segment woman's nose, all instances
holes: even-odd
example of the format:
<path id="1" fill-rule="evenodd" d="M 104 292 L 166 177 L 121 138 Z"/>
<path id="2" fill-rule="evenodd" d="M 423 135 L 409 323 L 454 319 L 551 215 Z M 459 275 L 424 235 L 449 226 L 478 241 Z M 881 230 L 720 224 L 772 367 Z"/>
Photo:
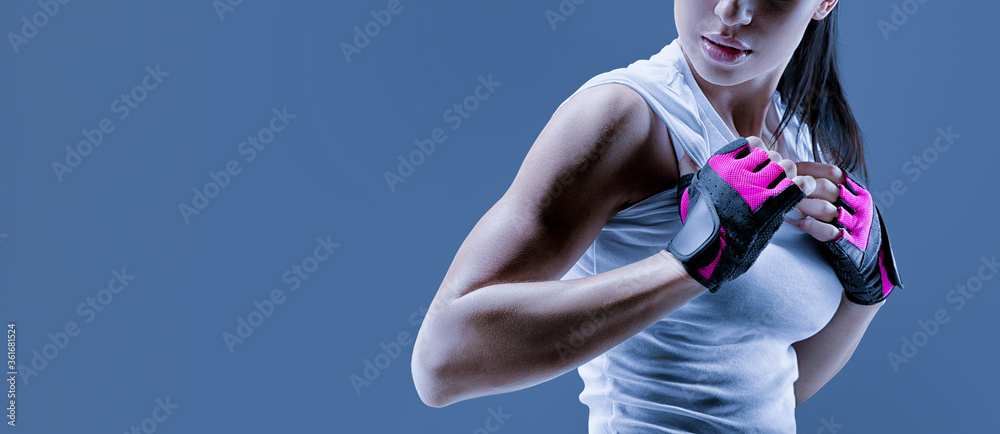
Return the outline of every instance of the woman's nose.
<path id="1" fill-rule="evenodd" d="M 752 16 L 752 12 L 749 8 L 746 0 L 720 0 L 716 6 L 714 11 L 721 19 L 724 24 L 728 26 L 745 25 L 749 24 Z"/>

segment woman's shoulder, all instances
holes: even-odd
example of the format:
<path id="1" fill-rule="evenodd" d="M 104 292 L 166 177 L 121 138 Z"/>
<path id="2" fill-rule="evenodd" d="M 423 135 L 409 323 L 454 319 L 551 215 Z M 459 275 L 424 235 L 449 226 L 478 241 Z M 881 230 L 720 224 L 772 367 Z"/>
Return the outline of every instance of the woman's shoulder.
<path id="1" fill-rule="evenodd" d="M 674 187 L 679 177 L 678 163 L 669 131 L 667 126 L 645 97 L 632 87 L 619 83 L 607 83 L 584 90 L 581 94 L 582 98 L 581 102 L 591 109 L 600 111 L 603 118 L 611 120 L 605 124 L 605 135 L 610 143 L 611 137 L 629 137 L 629 139 L 614 141 L 620 144 L 629 144 L 613 152 L 615 158 L 623 160 L 628 169 L 621 172 L 623 176 L 611 181 L 624 183 L 630 186 L 630 198 L 622 204 L 621 209 L 625 209 L 653 195 Z"/>

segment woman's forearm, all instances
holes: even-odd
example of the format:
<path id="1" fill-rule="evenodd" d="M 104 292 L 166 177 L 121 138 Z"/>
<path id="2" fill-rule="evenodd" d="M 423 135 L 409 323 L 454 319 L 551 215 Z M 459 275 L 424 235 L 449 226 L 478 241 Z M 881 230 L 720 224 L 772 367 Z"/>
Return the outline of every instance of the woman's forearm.
<path id="1" fill-rule="evenodd" d="M 861 305 L 850 302 L 843 294 L 840 306 L 831 321 L 817 334 L 807 339 L 793 344 L 797 354 L 799 377 L 794 386 L 797 405 L 808 399 L 837 374 L 846 364 L 853 354 L 874 316 L 884 303 L 884 301 L 873 305 Z"/>
<path id="2" fill-rule="evenodd" d="M 436 300 L 419 331 L 414 348 L 413 377 L 422 399 L 430 405 L 443 406 L 466 399 L 523 389 L 560 375 L 603 353 L 646 328 L 703 292 L 705 288 L 690 277 L 680 263 L 667 252 L 661 251 L 651 257 L 617 269 L 584 278 L 570 280 L 498 284 L 477 289 L 452 301 Z"/>

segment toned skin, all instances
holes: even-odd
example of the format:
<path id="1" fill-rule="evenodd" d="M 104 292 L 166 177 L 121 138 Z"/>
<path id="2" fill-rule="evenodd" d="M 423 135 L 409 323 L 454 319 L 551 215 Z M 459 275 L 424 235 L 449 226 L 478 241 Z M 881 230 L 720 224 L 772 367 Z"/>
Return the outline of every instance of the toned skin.
<path id="1" fill-rule="evenodd" d="M 678 162 L 666 127 L 640 95 L 624 85 L 606 84 L 582 91 L 556 111 L 533 144 L 509 189 L 479 221 L 459 249 L 436 294 L 415 341 L 411 367 L 416 390 L 425 404 L 438 408 L 464 400 L 523 389 L 567 373 L 645 329 L 707 290 L 687 274 L 681 263 L 665 250 L 617 269 L 578 279 L 559 281 L 594 241 L 602 228 L 619 211 L 674 186 L 681 175 L 698 169 L 687 155 Z M 767 148 L 757 136 L 770 137 L 777 120 L 770 103 L 780 77 L 810 19 L 824 19 L 837 0 L 764 0 L 758 1 L 676 0 L 675 15 L 682 48 L 707 98 L 737 136 L 747 137 L 753 146 Z M 814 336 L 793 345 L 798 355 L 799 377 L 794 386 L 797 405 L 815 393 L 847 363 L 880 305 L 860 306 L 843 299 L 830 323 Z M 797 226 L 822 242 L 836 239 L 833 204 L 844 174 L 834 166 L 815 163 L 796 163 L 783 157 L 785 145 L 779 141 L 769 155 L 808 196 L 797 208 L 805 216 Z M 714 33 L 738 39 L 754 51 L 741 65 L 721 65 L 706 57 L 697 35 Z M 564 351 L 574 332 L 591 321 L 598 314 L 602 323 L 582 343 L 574 339 L 573 351 Z"/>

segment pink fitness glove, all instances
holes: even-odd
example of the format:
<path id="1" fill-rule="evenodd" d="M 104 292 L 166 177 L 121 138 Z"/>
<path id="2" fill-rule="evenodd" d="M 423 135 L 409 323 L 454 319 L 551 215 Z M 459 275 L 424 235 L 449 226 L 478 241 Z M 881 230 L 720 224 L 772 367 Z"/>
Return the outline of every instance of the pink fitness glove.
<path id="1" fill-rule="evenodd" d="M 846 297 L 852 302 L 863 305 L 871 305 L 883 301 L 895 287 L 902 287 L 883 221 L 869 192 L 847 175 L 844 182 L 840 187 L 840 196 L 834 205 L 838 207 L 838 217 L 832 224 L 840 229 L 840 236 L 836 239 L 825 243 L 832 260 L 833 267 L 845 290 Z"/>
<path id="2" fill-rule="evenodd" d="M 784 215 L 806 196 L 792 180 L 787 178 L 782 167 L 771 160 L 764 150 L 751 147 L 746 139 L 741 138 L 723 147 L 710 158 L 707 164 L 695 173 L 682 176 L 677 186 L 680 216 L 684 226 L 665 248 L 681 262 L 692 277 L 714 293 L 722 283 L 732 280 L 745 272 L 753 264 L 784 220 Z"/>

